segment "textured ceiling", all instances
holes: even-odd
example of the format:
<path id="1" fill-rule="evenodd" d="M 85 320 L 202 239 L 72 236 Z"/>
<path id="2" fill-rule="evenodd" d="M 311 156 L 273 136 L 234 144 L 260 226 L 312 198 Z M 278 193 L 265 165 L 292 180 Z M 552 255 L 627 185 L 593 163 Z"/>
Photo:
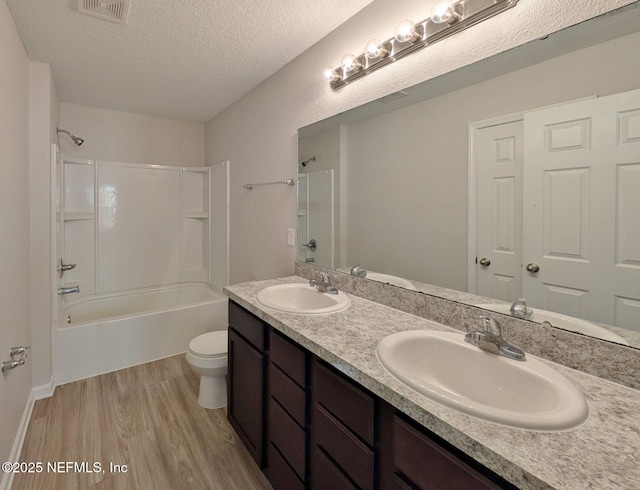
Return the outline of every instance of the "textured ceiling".
<path id="1" fill-rule="evenodd" d="M 32 60 L 50 63 L 60 99 L 64 102 L 158 116 L 205 122 L 245 94 L 371 2 L 373 0 L 132 0 L 127 24 L 121 25 L 77 13 L 77 0 L 7 0 L 28 54 Z M 319 75 L 324 67 L 317 67 Z"/>

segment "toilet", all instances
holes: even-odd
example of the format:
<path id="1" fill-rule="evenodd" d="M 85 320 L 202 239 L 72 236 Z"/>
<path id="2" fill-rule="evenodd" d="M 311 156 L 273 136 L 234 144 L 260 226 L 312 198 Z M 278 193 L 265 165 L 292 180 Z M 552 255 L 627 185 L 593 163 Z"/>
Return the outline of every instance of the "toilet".
<path id="1" fill-rule="evenodd" d="M 214 409 L 225 407 L 227 403 L 226 375 L 227 371 L 227 354 L 228 332 L 224 330 L 205 333 L 196 337 L 190 341 L 188 350 L 186 354 L 186 358 L 192 369 L 201 376 L 198 402 L 203 408 Z"/>

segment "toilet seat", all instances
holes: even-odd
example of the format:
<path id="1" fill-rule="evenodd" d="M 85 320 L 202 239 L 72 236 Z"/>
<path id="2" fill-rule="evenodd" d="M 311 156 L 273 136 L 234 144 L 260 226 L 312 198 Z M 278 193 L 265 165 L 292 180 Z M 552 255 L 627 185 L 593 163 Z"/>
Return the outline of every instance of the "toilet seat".
<path id="1" fill-rule="evenodd" d="M 200 358 L 218 358 L 227 356 L 228 340 L 228 333 L 225 329 L 224 331 L 215 331 L 206 333 L 198 336 L 191 340 L 189 344 L 189 353 Z"/>

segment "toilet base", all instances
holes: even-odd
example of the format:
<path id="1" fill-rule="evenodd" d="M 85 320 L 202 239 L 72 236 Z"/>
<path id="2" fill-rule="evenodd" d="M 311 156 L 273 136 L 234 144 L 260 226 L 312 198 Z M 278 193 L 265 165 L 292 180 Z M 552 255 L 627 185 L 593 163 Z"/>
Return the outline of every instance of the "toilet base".
<path id="1" fill-rule="evenodd" d="M 227 405 L 227 390 L 225 376 L 212 377 L 204 376 L 200 376 L 200 385 L 198 401 L 199 405 L 207 409 L 216 409 L 224 407 Z"/>

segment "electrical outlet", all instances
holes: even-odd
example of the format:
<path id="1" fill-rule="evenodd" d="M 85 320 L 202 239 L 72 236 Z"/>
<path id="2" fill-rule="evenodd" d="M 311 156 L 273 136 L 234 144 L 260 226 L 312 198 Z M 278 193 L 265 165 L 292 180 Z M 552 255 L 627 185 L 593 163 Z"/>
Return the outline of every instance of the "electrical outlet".
<path id="1" fill-rule="evenodd" d="M 288 231 L 287 237 L 287 241 L 289 246 L 296 246 L 296 230 L 292 228 L 289 228 Z"/>

